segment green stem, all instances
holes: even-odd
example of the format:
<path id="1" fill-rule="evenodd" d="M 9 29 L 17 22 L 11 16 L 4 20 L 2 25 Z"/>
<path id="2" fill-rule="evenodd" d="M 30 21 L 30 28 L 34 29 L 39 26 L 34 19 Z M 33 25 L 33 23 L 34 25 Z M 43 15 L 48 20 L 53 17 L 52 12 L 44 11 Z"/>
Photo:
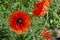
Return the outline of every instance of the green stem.
<path id="1" fill-rule="evenodd" d="M 20 40 L 24 40 L 24 39 L 23 35 L 20 35 Z"/>

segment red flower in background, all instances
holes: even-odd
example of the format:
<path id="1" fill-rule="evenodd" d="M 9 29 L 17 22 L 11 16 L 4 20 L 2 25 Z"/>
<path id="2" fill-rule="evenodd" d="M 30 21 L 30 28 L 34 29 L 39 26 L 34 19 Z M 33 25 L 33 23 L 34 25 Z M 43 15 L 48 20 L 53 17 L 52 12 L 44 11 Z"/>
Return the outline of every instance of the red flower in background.
<path id="1" fill-rule="evenodd" d="M 52 36 L 48 36 L 47 35 L 46 40 L 52 40 Z"/>
<path id="2" fill-rule="evenodd" d="M 46 15 L 49 5 L 50 7 L 51 1 L 52 0 L 42 0 L 42 2 L 37 2 L 34 10 L 33 11 L 33 15 L 37 17 L 43 16 Z"/>
<path id="3" fill-rule="evenodd" d="M 43 38 L 44 37 L 46 37 L 51 34 L 53 33 L 48 30 L 46 28 L 42 33 Z"/>
<path id="4" fill-rule="evenodd" d="M 28 31 L 29 28 L 31 24 L 31 20 L 30 16 L 26 13 L 22 11 L 15 11 L 10 17 L 10 25 L 13 30 L 14 31 L 19 34 L 23 34 Z"/>
<path id="5" fill-rule="evenodd" d="M 51 34 L 53 33 L 51 32 L 46 29 L 42 32 L 42 37 L 46 38 L 46 40 L 51 40 L 52 38 Z"/>
<path id="6" fill-rule="evenodd" d="M 37 2 L 34 10 L 33 11 L 33 15 L 36 16 L 43 16 L 41 14 L 43 6 L 44 3 L 40 2 Z"/>

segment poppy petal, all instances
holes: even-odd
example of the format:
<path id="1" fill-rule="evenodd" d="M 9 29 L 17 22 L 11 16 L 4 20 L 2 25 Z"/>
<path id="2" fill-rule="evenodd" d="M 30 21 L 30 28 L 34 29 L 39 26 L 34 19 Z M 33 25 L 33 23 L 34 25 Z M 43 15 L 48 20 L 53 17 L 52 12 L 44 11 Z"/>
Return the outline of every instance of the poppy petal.
<path id="1" fill-rule="evenodd" d="M 49 35 L 53 33 L 49 32 L 46 28 L 42 33 L 42 35 L 44 38 Z"/>
<path id="2" fill-rule="evenodd" d="M 33 15 L 37 17 L 38 15 L 38 17 L 42 15 L 39 14 L 41 14 L 43 6 L 44 3 L 40 2 L 37 2 L 34 10 L 33 11 Z"/>
<path id="3" fill-rule="evenodd" d="M 42 0 L 42 2 L 37 2 L 34 10 L 33 11 L 33 15 L 37 17 L 43 16 L 46 15 L 46 14 L 48 10 L 49 5 L 50 7 L 51 1 L 52 0 Z"/>
<path id="4" fill-rule="evenodd" d="M 52 36 L 49 36 L 45 39 L 48 40 L 52 40 Z"/>

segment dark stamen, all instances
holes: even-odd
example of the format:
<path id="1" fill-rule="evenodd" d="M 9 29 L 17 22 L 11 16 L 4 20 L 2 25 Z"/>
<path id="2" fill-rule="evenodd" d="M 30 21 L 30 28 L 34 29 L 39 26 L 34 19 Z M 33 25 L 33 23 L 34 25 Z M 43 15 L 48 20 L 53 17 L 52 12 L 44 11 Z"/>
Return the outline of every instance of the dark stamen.
<path id="1" fill-rule="evenodd" d="M 19 25 L 23 23 L 23 20 L 22 19 L 18 19 L 16 22 L 18 23 L 16 24 L 20 24 Z"/>

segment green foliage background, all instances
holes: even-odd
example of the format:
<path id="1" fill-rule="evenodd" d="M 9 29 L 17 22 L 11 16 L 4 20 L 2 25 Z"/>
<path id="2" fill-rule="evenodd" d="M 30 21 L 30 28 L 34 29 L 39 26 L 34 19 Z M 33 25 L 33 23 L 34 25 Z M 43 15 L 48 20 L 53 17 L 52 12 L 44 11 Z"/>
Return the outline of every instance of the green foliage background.
<path id="1" fill-rule="evenodd" d="M 49 13 L 43 17 L 38 17 L 40 18 L 35 17 L 31 14 L 34 14 L 32 12 L 35 6 L 35 3 L 39 1 L 42 1 L 40 0 L 0 0 L 0 40 L 44 40 L 46 39 L 42 38 L 41 33 L 42 32 L 44 28 L 52 29 L 58 27 L 60 28 L 60 0 L 51 0 L 52 2 L 52 3 L 47 13 Z M 9 21 L 10 15 L 16 10 L 21 10 L 27 12 L 30 16 L 32 20 L 32 24 L 29 30 L 29 31 L 22 35 L 18 34 L 17 34 L 11 30 L 10 26 L 9 25 Z"/>

